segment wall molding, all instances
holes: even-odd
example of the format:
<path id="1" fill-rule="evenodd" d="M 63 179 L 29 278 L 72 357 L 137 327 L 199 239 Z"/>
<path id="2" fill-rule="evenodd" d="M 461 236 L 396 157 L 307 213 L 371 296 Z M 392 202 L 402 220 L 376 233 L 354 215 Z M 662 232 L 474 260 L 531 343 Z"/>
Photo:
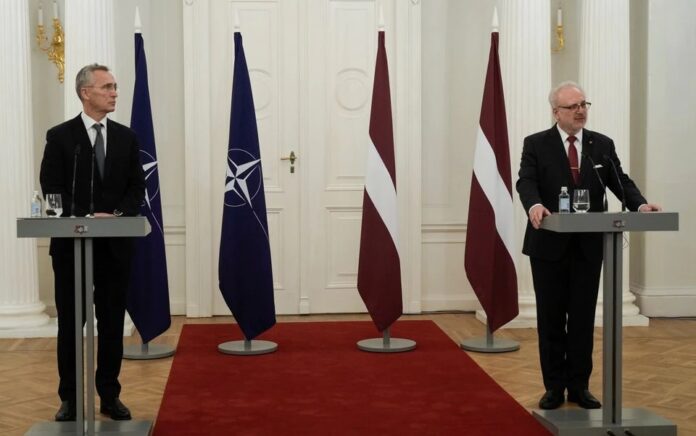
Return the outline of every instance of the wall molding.
<path id="1" fill-rule="evenodd" d="M 647 287 L 631 284 L 631 290 L 636 297 L 636 302 L 642 314 L 649 317 L 696 317 L 696 288 L 690 287 Z"/>

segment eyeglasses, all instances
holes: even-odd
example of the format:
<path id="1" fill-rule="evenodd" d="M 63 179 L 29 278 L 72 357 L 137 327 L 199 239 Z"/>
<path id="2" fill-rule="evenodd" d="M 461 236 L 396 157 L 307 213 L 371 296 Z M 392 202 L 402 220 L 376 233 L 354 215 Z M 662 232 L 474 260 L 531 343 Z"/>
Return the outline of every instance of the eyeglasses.
<path id="1" fill-rule="evenodd" d="M 113 92 L 118 90 L 118 85 L 115 83 L 107 83 L 107 84 L 97 87 L 96 88 L 107 92 Z M 82 88 L 94 88 L 96 87 L 94 86 L 85 86 Z"/>
<path id="2" fill-rule="evenodd" d="M 567 106 L 558 106 L 558 108 L 560 108 L 572 111 L 576 111 L 581 108 L 584 109 L 588 109 L 590 108 L 592 103 L 591 103 L 587 101 L 582 101 L 582 102 Z"/>

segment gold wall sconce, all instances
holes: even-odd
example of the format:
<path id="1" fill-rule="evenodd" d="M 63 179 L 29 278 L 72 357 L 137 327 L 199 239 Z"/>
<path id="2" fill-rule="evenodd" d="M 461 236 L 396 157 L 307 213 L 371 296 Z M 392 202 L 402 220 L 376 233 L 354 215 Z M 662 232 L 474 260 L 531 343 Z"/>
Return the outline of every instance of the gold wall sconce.
<path id="1" fill-rule="evenodd" d="M 50 44 L 48 40 L 43 22 L 43 9 L 42 5 L 39 6 L 38 15 L 38 22 L 36 34 L 36 39 L 39 49 L 47 54 L 49 61 L 53 62 L 58 70 L 58 79 L 60 83 L 64 83 L 64 67 L 65 63 L 64 44 L 64 33 L 58 15 L 58 7 L 55 1 L 53 3 L 53 34 Z"/>
<path id="2" fill-rule="evenodd" d="M 562 9 L 559 7 L 557 10 L 557 21 L 555 30 L 556 40 L 556 46 L 552 48 L 552 51 L 557 53 L 563 50 L 565 45 L 563 20 L 562 13 Z"/>

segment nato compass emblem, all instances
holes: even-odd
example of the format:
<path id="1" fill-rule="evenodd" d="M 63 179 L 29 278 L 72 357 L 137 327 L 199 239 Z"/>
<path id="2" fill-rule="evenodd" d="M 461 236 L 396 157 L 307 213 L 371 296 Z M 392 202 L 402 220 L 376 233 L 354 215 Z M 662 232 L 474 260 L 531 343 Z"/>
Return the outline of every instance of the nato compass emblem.
<path id="1" fill-rule="evenodd" d="M 226 174 L 224 203 L 226 207 L 235 208 L 247 205 L 268 241 L 268 235 L 266 227 L 258 215 L 253 203 L 254 198 L 261 192 L 262 186 L 261 160 L 245 150 L 239 149 L 230 149 L 228 153 Z"/>
<path id="2" fill-rule="evenodd" d="M 145 197 L 142 206 L 146 208 L 148 217 L 151 225 L 154 224 L 160 231 L 163 234 L 162 224 L 158 221 L 158 217 L 153 213 L 151 203 L 158 197 L 160 193 L 159 178 L 157 174 L 158 170 L 158 161 L 149 153 L 141 149 L 141 160 L 143 171 L 145 175 Z"/>
<path id="3" fill-rule="evenodd" d="M 226 178 L 225 185 L 225 206 L 234 207 L 238 207 L 246 205 L 253 209 L 253 205 L 252 201 L 260 191 L 262 184 L 261 167 L 261 160 L 255 157 L 245 150 L 239 149 L 230 149 L 228 153 Z"/>

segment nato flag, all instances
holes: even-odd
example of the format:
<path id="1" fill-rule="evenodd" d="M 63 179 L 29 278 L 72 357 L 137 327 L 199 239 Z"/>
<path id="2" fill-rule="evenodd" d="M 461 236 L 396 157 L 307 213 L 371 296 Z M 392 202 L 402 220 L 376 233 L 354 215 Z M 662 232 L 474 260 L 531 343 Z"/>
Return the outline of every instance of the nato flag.
<path id="1" fill-rule="evenodd" d="M 246 339 L 251 340 L 275 324 L 275 313 L 271 259 L 261 161 L 255 111 L 250 80 L 242 44 L 242 35 L 238 32 L 234 32 L 235 52 L 229 140 L 226 162 L 226 174 L 219 263 L 219 286 L 225 301 L 240 327 Z"/>
<path id="2" fill-rule="evenodd" d="M 150 234 L 143 238 L 136 238 L 131 275 L 131 280 L 127 298 L 127 309 L 142 338 L 143 343 L 147 343 L 168 329 L 171 323 L 170 314 L 168 282 L 158 172 L 158 166 L 149 93 L 147 70 L 143 39 L 141 33 L 135 33 L 135 80 L 131 120 L 131 128 L 135 131 L 141 150 L 141 161 L 146 179 L 145 201 L 141 206 L 141 214 L 148 218 L 151 228 Z"/>

